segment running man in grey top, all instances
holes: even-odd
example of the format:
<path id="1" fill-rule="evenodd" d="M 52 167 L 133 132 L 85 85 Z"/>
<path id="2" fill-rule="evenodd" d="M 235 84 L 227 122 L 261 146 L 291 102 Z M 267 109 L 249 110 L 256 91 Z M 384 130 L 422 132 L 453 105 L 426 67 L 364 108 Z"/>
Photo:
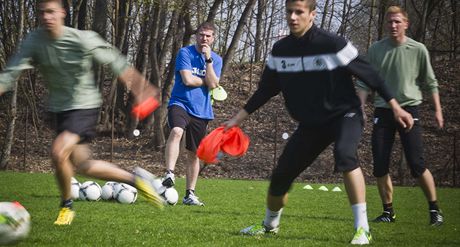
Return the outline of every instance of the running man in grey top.
<path id="1" fill-rule="evenodd" d="M 62 4 L 62 0 L 38 0 L 39 16 L 41 27 L 30 33 L 22 43 L 19 51 L 8 63 L 4 71 L 0 73 L 0 95 L 11 89 L 12 84 L 17 80 L 23 70 L 37 67 L 44 77 L 49 94 L 48 107 L 55 117 L 57 134 L 51 146 L 51 158 L 61 195 L 61 209 L 54 225 L 70 225 L 75 215 L 71 194 L 71 179 L 74 174 L 74 169 L 78 173 L 100 179 L 117 181 L 133 185 L 156 207 L 162 208 L 162 199 L 152 187 L 145 170 L 137 167 L 135 175 L 108 162 L 91 159 L 91 152 L 86 142 L 94 136 L 100 107 L 102 103 L 102 98 L 94 80 L 92 68 L 94 60 L 100 64 L 108 64 L 114 73 L 131 91 L 134 96 L 136 107 L 152 101 L 158 102 L 158 89 L 153 86 L 136 70 L 128 64 L 125 57 L 116 49 L 99 37 L 95 32 L 78 30 L 64 26 L 64 18 L 66 14 Z"/>

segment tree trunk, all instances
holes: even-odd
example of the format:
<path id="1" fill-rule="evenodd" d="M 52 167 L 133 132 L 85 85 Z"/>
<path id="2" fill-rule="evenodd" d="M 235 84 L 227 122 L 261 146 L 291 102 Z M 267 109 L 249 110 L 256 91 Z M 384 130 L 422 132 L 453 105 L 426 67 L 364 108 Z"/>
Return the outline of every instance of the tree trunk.
<path id="1" fill-rule="evenodd" d="M 170 25 L 170 27 L 174 27 L 173 33 L 175 34 L 172 44 L 171 57 L 166 70 L 167 72 L 166 77 L 163 79 L 164 83 L 161 89 L 161 99 L 162 105 L 155 111 L 154 115 L 155 119 L 153 140 L 153 145 L 156 150 L 161 150 L 165 147 L 167 133 L 165 133 L 165 128 L 167 125 L 166 121 L 167 113 L 167 102 L 169 101 L 174 83 L 175 64 L 174 62 L 177 55 L 178 51 L 183 44 L 180 40 L 184 40 L 184 38 L 180 36 L 185 36 L 185 32 L 184 28 L 186 24 L 185 23 L 186 15 L 184 15 L 184 11 L 188 8 L 184 5 L 179 14 L 176 23 L 178 25 Z"/>
<path id="2" fill-rule="evenodd" d="M 263 44 L 262 34 L 263 32 L 262 27 L 263 29 L 263 22 L 264 22 L 263 18 L 267 4 L 266 6 L 266 0 L 258 0 L 257 14 L 256 17 L 256 32 L 254 46 L 254 57 L 253 62 L 257 62 L 261 61 Z"/>
<path id="3" fill-rule="evenodd" d="M 14 142 L 14 137 L 15 125 L 17 117 L 17 94 L 18 84 L 17 79 L 13 84 L 12 91 L 12 95 L 10 103 L 10 114 L 11 118 L 6 132 L 6 139 L 2 151 L 0 159 L 0 170 L 4 170 L 8 168 L 8 164 L 10 160 L 11 150 L 12 146 Z M 24 0 L 19 0 L 18 5 L 19 3 L 19 12 L 18 10 L 19 17 L 19 21 L 17 25 L 18 30 L 16 39 L 17 41 L 22 39 L 24 28 Z"/>
<path id="4" fill-rule="evenodd" d="M 214 22 L 214 20 L 217 14 L 217 12 L 219 8 L 223 1 L 224 0 L 215 0 L 211 8 L 210 9 L 208 16 L 206 21 L 209 22 Z"/>
<path id="5" fill-rule="evenodd" d="M 248 17 L 256 1 L 257 0 L 249 0 L 241 16 L 237 26 L 231 42 L 226 54 L 225 55 L 223 59 L 223 65 L 221 74 L 221 78 L 224 78 L 224 74 L 228 69 L 236 49 L 238 43 L 240 38 L 243 31 L 243 27 L 244 27 Z"/>
<path id="6" fill-rule="evenodd" d="M 370 13 L 368 27 L 368 33 L 366 49 L 367 50 L 370 46 L 372 42 L 372 27 L 373 19 L 375 11 L 374 12 L 375 6 L 375 0 L 372 0 L 371 2 L 370 9 Z"/>
<path id="7" fill-rule="evenodd" d="M 82 0 L 82 2 L 80 6 L 79 11 L 77 25 L 78 29 L 82 30 L 86 30 L 87 28 L 86 22 L 87 12 L 87 0 Z"/>
<path id="8" fill-rule="evenodd" d="M 383 36 L 384 33 L 385 17 L 386 10 L 388 6 L 388 0 L 380 0 L 380 2 L 378 10 L 379 10 L 378 15 L 378 27 L 377 40 L 381 40 Z"/>
<path id="9" fill-rule="evenodd" d="M 331 9 L 331 13 L 329 17 L 328 26 L 327 30 L 330 31 L 331 31 L 331 27 L 332 21 L 334 14 L 335 0 L 332 0 Z"/>
<path id="10" fill-rule="evenodd" d="M 322 16 L 320 28 L 323 29 L 326 23 L 326 19 L 328 11 L 329 1 L 331 0 L 326 0 L 325 4 L 324 5 L 323 15 Z"/>
<path id="11" fill-rule="evenodd" d="M 347 28 L 347 24 L 348 20 L 347 12 L 348 2 L 350 0 L 344 0 L 343 4 L 341 20 L 341 24 L 339 28 L 337 33 L 342 36 L 344 35 Z"/>
<path id="12" fill-rule="evenodd" d="M 86 5 L 86 1 L 82 0 L 78 0 L 73 6 L 72 18 L 71 23 L 72 23 L 72 27 L 77 28 L 78 28 L 80 14 L 82 3 L 83 5 L 83 1 L 84 1 Z"/>
<path id="13" fill-rule="evenodd" d="M 460 44 L 457 44 L 458 40 L 458 24 L 459 18 L 458 20 L 458 15 L 457 10 L 458 12 L 457 3 L 458 5 L 458 0 L 451 0 L 452 16 L 452 37 L 450 43 L 451 43 L 450 47 L 451 47 L 450 59 L 453 60 L 455 60 L 458 53 L 457 51 L 459 47 Z"/>
<path id="14" fill-rule="evenodd" d="M 227 7 L 228 11 L 226 17 L 227 19 L 225 23 L 226 23 L 223 33 L 221 42 L 218 43 L 222 45 L 219 48 L 219 53 L 221 54 L 225 54 L 227 51 L 227 45 L 230 35 L 230 31 L 232 24 L 232 19 L 231 19 L 234 15 L 233 11 L 235 10 L 235 0 L 231 0 Z"/>

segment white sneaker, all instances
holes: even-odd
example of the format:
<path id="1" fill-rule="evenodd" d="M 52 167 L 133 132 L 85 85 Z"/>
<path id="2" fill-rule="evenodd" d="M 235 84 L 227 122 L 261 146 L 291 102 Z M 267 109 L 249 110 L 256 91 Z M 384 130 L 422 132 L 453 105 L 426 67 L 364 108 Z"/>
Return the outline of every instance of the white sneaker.
<path id="1" fill-rule="evenodd" d="M 364 228 L 360 227 L 359 227 L 356 232 L 353 238 L 350 243 L 354 245 L 365 245 L 370 244 L 370 243 L 372 239 L 370 232 L 364 230 Z"/>
<path id="2" fill-rule="evenodd" d="M 200 201 L 198 197 L 193 194 L 195 193 L 190 193 L 188 197 L 184 197 L 183 199 L 183 203 L 184 205 L 188 205 L 193 206 L 193 205 L 200 206 L 204 206 L 204 203 Z"/>

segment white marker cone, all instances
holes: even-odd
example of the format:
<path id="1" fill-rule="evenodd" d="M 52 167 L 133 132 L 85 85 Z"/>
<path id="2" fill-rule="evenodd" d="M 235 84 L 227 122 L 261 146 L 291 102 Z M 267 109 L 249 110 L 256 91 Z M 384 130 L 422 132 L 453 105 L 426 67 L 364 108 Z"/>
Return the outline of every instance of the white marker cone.
<path id="1" fill-rule="evenodd" d="M 335 192 L 341 192 L 342 190 L 338 187 L 337 186 L 333 188 L 332 191 Z"/>
<path id="2" fill-rule="evenodd" d="M 327 187 L 323 186 L 322 186 L 318 188 L 318 190 L 327 191 L 328 191 Z"/>
<path id="3" fill-rule="evenodd" d="M 306 185 L 302 188 L 304 189 L 311 190 L 313 190 L 313 187 L 310 185 Z"/>

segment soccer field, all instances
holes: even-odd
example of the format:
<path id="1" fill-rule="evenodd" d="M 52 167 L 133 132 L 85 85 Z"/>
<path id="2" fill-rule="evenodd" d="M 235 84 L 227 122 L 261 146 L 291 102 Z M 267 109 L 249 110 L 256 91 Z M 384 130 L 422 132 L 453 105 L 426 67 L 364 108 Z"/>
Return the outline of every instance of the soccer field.
<path id="1" fill-rule="evenodd" d="M 139 198 L 135 204 L 128 205 L 105 201 L 91 202 L 78 201 L 74 204 L 77 215 L 71 226 L 57 227 L 53 223 L 58 214 L 59 196 L 53 174 L 40 174 L 0 172 L 0 201 L 18 201 L 27 208 L 32 217 L 32 229 L 28 237 L 17 246 L 257 246 L 346 246 L 353 236 L 353 218 L 345 192 L 320 191 L 316 189 L 323 184 L 312 184 L 314 190 L 303 190 L 304 183 L 296 183 L 291 191 L 288 205 L 282 215 L 280 232 L 277 236 L 256 238 L 238 235 L 239 230 L 251 224 L 260 223 L 264 215 L 265 197 L 268 185 L 268 181 L 255 181 L 204 179 L 198 181 L 198 196 L 206 203 L 206 207 L 196 207 L 184 206 L 180 202 L 175 206 L 168 206 L 162 212 L 149 205 L 143 198 Z M 445 224 L 440 227 L 428 227 L 428 218 L 427 205 L 422 192 L 418 187 L 395 187 L 394 201 L 397 217 L 397 223 L 385 224 L 370 223 L 375 246 L 460 246 L 460 189 L 438 188 L 440 205 L 445 217 Z M 381 203 L 375 186 L 367 186 L 368 218 L 373 218 L 381 213 Z M 178 179 L 176 188 L 183 197 L 185 180 Z M 343 185 L 324 184 L 329 190 L 338 185 L 343 191 Z M 80 182 L 92 180 L 84 177 L 77 177 Z M 97 181 L 102 186 L 104 181 Z"/>

